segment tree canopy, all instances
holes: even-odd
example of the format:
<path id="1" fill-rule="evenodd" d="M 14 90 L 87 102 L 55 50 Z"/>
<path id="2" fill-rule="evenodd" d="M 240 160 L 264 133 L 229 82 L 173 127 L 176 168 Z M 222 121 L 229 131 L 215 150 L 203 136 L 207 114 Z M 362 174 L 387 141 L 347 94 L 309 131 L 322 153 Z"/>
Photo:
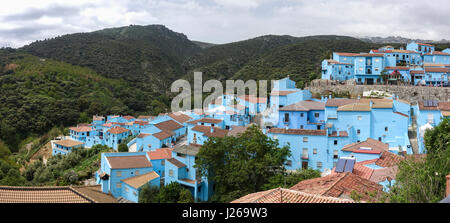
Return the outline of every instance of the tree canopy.
<path id="1" fill-rule="evenodd" d="M 201 175 L 206 176 L 215 183 L 215 190 L 211 201 L 224 202 L 228 202 L 244 195 L 262 190 L 264 185 L 269 183 L 269 179 L 277 174 L 282 168 L 290 153 L 289 147 L 285 146 L 280 148 L 277 140 L 273 140 L 265 135 L 256 125 L 252 125 L 243 133 L 236 137 L 210 138 L 204 144 L 197 155 L 197 159 L 195 167 L 200 171 Z"/>
<path id="2" fill-rule="evenodd" d="M 396 183 L 391 189 L 389 196 L 391 202 L 423 203 L 436 202 L 440 201 L 445 197 L 446 179 L 446 175 L 450 174 L 450 127 L 449 118 L 443 120 L 440 124 L 433 129 L 426 131 L 425 135 L 426 159 L 408 159 L 400 163 L 398 172 L 396 178 Z"/>

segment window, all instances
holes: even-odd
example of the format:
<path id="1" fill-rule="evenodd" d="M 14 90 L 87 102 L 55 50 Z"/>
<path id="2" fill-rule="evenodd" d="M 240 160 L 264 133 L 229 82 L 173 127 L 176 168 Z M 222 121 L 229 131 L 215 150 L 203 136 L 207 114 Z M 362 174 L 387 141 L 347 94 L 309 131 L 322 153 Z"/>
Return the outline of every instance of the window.
<path id="1" fill-rule="evenodd" d="M 308 142 L 308 137 L 303 137 L 303 142 Z"/>
<path id="2" fill-rule="evenodd" d="M 164 166 L 165 164 L 165 159 L 162 159 L 161 162 L 161 166 Z"/>
<path id="3" fill-rule="evenodd" d="M 364 69 L 361 67 L 360 66 L 359 71 L 362 71 Z"/>
<path id="4" fill-rule="evenodd" d="M 169 176 L 173 177 L 173 170 L 171 168 L 169 171 Z"/>
<path id="5" fill-rule="evenodd" d="M 362 57 L 360 60 L 359 58 L 359 62 L 363 62 L 363 61 Z"/>
<path id="6" fill-rule="evenodd" d="M 177 152 L 177 156 L 180 157 L 186 157 L 186 154 L 178 153 Z"/>
<path id="7" fill-rule="evenodd" d="M 302 125 L 300 125 L 300 129 L 303 129 L 305 127 Z"/>
<path id="8" fill-rule="evenodd" d="M 212 124 L 210 125 L 213 127 L 216 125 Z"/>
<path id="9" fill-rule="evenodd" d="M 287 160 L 286 165 L 288 166 L 292 166 L 292 161 L 291 160 Z"/>
<path id="10" fill-rule="evenodd" d="M 357 134 L 360 134 L 361 130 L 360 132 L 360 129 L 357 129 Z"/>
<path id="11" fill-rule="evenodd" d="M 307 148 L 303 148 L 302 153 L 302 158 L 304 159 L 308 159 L 308 149 Z"/>
<path id="12" fill-rule="evenodd" d="M 382 139 L 381 137 L 380 137 L 378 137 L 378 141 L 380 141 L 381 143 Z"/>
<path id="13" fill-rule="evenodd" d="M 333 159 L 338 159 L 338 150 L 334 150 L 333 153 Z"/>
<path id="14" fill-rule="evenodd" d="M 117 183 L 116 186 L 117 188 L 121 188 L 121 183 Z"/>
<path id="15" fill-rule="evenodd" d="M 136 170 L 135 173 L 137 175 L 139 175 L 139 170 Z"/>
<path id="16" fill-rule="evenodd" d="M 357 118 L 358 120 L 362 120 L 362 116 L 358 116 Z"/>
<path id="17" fill-rule="evenodd" d="M 300 117 L 304 117 L 304 113 L 300 113 Z"/>
<path id="18" fill-rule="evenodd" d="M 313 150 L 313 154 L 315 154 L 316 156 L 317 152 L 317 148 L 314 148 Z"/>
<path id="19" fill-rule="evenodd" d="M 378 57 L 376 60 L 375 58 L 375 62 L 379 62 L 379 61 Z"/>
<path id="20" fill-rule="evenodd" d="M 314 114 L 315 118 L 319 118 L 319 113 L 317 112 Z"/>
<path id="21" fill-rule="evenodd" d="M 121 171 L 117 171 L 116 174 L 117 177 L 121 177 L 122 176 Z"/>
<path id="22" fill-rule="evenodd" d="M 334 145 L 337 145 L 338 143 L 338 141 L 336 140 L 334 140 Z"/>
<path id="23" fill-rule="evenodd" d="M 317 162 L 317 168 L 320 169 L 322 168 L 322 162 Z"/>
<path id="24" fill-rule="evenodd" d="M 125 191 L 128 192 L 129 190 L 129 188 L 127 187 L 125 187 Z"/>
<path id="25" fill-rule="evenodd" d="M 385 130 L 386 131 L 388 131 L 388 127 L 386 125 Z"/>
<path id="26" fill-rule="evenodd" d="M 285 118 L 284 116 L 285 121 L 284 119 L 285 122 L 289 122 L 289 113 L 285 113 Z"/>

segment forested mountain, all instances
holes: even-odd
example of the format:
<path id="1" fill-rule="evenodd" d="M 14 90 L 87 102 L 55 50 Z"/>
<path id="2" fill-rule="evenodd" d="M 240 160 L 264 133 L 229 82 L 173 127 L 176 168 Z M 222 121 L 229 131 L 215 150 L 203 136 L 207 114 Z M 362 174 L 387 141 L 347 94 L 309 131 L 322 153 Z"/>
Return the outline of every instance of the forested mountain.
<path id="1" fill-rule="evenodd" d="M 22 50 L 34 55 L 53 59 L 85 67 L 91 68 L 98 73 L 108 78 L 121 79 L 131 82 L 140 88 L 151 89 L 157 91 L 168 88 L 173 80 L 185 72 L 181 65 L 185 58 L 191 55 L 201 51 L 200 47 L 191 41 L 183 34 L 174 32 L 161 25 L 138 26 L 132 25 L 124 27 L 106 29 L 94 32 L 71 34 L 42 41 L 37 41 L 29 45 L 23 47 Z"/>
<path id="2" fill-rule="evenodd" d="M 48 131 L 54 126 L 69 126 L 85 120 L 95 114 L 134 114 L 138 111 L 145 111 L 164 112 L 165 105 L 169 100 L 163 95 L 159 96 L 131 87 L 128 82 L 106 78 L 85 67 L 76 66 L 61 62 L 40 58 L 12 50 L 0 50 L 0 87 L 1 91 L 0 98 L 0 138 L 13 148 L 18 145 L 19 141 L 31 133 L 41 134 Z"/>

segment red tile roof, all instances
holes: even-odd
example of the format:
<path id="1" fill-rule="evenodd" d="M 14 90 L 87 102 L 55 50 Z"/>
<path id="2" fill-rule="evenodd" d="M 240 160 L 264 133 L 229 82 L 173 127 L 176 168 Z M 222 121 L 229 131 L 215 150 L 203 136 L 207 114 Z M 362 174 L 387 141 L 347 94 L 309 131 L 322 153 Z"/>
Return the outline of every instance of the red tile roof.
<path id="1" fill-rule="evenodd" d="M 98 116 L 94 115 L 93 118 L 94 121 L 101 121 L 105 119 L 106 118 L 102 116 Z"/>
<path id="2" fill-rule="evenodd" d="M 338 136 L 336 131 L 333 131 L 332 133 L 327 136 L 332 137 L 348 137 L 348 132 L 346 131 L 339 131 L 339 136 Z"/>
<path id="3" fill-rule="evenodd" d="M 166 139 L 174 135 L 175 135 L 175 133 L 171 131 L 163 131 L 159 132 L 152 135 L 160 140 Z"/>
<path id="4" fill-rule="evenodd" d="M 353 173 L 346 172 L 344 173 L 339 173 L 331 174 L 327 176 L 323 177 L 306 180 L 302 181 L 290 188 L 290 189 L 318 195 L 336 197 L 344 197 L 349 198 L 353 190 L 362 196 L 361 201 L 373 201 L 374 199 L 368 196 L 366 192 L 376 192 L 375 200 L 381 196 L 383 192 L 382 190 L 382 186 L 376 183 L 369 180 L 363 178 Z"/>
<path id="5" fill-rule="evenodd" d="M 164 131 L 173 131 L 179 129 L 183 127 L 184 126 L 172 120 L 168 120 L 154 125 L 156 127 Z"/>
<path id="6" fill-rule="evenodd" d="M 301 101 L 294 104 L 289 105 L 278 109 L 281 111 L 301 111 L 320 110 L 324 110 L 325 108 L 325 104 L 324 102 L 308 101 Z"/>
<path id="7" fill-rule="evenodd" d="M 145 155 L 138 155 L 136 156 L 106 156 L 106 158 L 112 170 L 113 169 L 124 169 L 137 168 L 141 168 L 152 167 L 152 166 L 151 162 L 147 159 Z"/>
<path id="8" fill-rule="evenodd" d="M 142 126 L 147 125 L 150 123 L 147 121 L 135 121 L 132 123 L 137 124 Z"/>
<path id="9" fill-rule="evenodd" d="M 450 56 L 450 53 L 447 53 L 439 51 L 435 51 L 432 53 L 428 53 L 424 55 L 437 55 Z"/>
<path id="10" fill-rule="evenodd" d="M 440 73 L 450 73 L 450 68 L 434 67 L 425 67 L 424 70 L 425 68 L 425 72 Z"/>
<path id="11" fill-rule="evenodd" d="M 439 110 L 444 111 L 450 111 L 450 102 L 439 102 L 438 105 Z"/>
<path id="12" fill-rule="evenodd" d="M 131 116 L 124 116 L 123 118 L 127 120 L 135 119 L 135 117 Z"/>
<path id="13" fill-rule="evenodd" d="M 207 118 L 200 118 L 202 119 L 194 120 L 186 123 L 192 124 L 196 124 L 200 122 L 207 123 L 217 124 L 222 122 L 224 120 L 219 119 Z"/>
<path id="14" fill-rule="evenodd" d="M 87 126 L 79 126 L 75 127 L 70 127 L 69 129 L 76 132 L 87 132 L 92 131 L 92 128 Z"/>
<path id="15" fill-rule="evenodd" d="M 363 147 L 367 147 L 371 148 L 373 152 L 379 153 L 390 150 L 389 149 L 389 144 L 378 141 L 371 138 L 367 138 L 367 140 L 363 141 L 358 143 L 358 142 L 350 144 L 347 145 L 342 148 L 342 151 L 358 152 L 363 151 L 370 152 L 370 150 L 363 150 L 359 148 Z"/>
<path id="16" fill-rule="evenodd" d="M 301 135 L 326 135 L 326 130 L 317 130 L 299 129 L 294 129 L 276 128 L 272 128 L 268 130 L 268 133 L 284 134 Z"/>
<path id="17" fill-rule="evenodd" d="M 237 97 L 241 98 L 243 100 L 247 101 L 254 104 L 261 103 L 265 103 L 267 102 L 267 98 L 261 97 L 257 97 L 254 95 L 241 95 Z"/>
<path id="18" fill-rule="evenodd" d="M 0 203 L 95 203 L 100 202 L 96 199 L 94 199 L 89 196 L 85 195 L 83 187 L 59 186 L 28 187 L 26 186 L 0 186 Z M 109 196 L 97 196 L 101 198 L 107 197 L 111 200 Z"/>
<path id="19" fill-rule="evenodd" d="M 271 95 L 286 96 L 286 95 L 298 92 L 299 91 L 273 91 L 272 90 Z"/>
<path id="20" fill-rule="evenodd" d="M 218 128 L 214 128 L 213 131 L 214 132 L 207 132 L 203 134 L 204 136 L 209 137 L 213 137 L 222 138 L 226 136 L 229 131 L 229 130 L 222 129 Z"/>
<path id="21" fill-rule="evenodd" d="M 170 113 L 169 112 L 168 116 L 180 123 L 184 123 L 190 120 L 191 119 L 193 118 L 185 114 L 181 113 L 172 113 L 174 112 Z"/>
<path id="22" fill-rule="evenodd" d="M 140 133 L 137 137 L 138 138 L 144 138 L 151 135 L 151 134 Z"/>
<path id="23" fill-rule="evenodd" d="M 396 114 L 401 115 L 405 117 L 410 117 L 408 115 L 398 112 L 393 112 Z"/>
<path id="24" fill-rule="evenodd" d="M 411 69 L 410 74 L 424 74 L 424 70 L 412 70 Z"/>
<path id="25" fill-rule="evenodd" d="M 125 128 L 117 126 L 115 127 L 114 127 L 108 130 L 107 132 L 111 133 L 112 134 L 120 134 L 126 132 L 130 131 L 129 130 Z"/>
<path id="26" fill-rule="evenodd" d="M 169 159 L 172 158 L 172 153 L 173 149 L 165 148 L 161 148 L 159 149 L 154 150 L 156 151 L 151 151 L 147 152 L 147 153 L 150 158 L 150 160 Z"/>
<path id="27" fill-rule="evenodd" d="M 408 70 L 411 68 L 404 66 L 396 66 L 394 67 L 387 67 L 384 69 L 389 70 Z"/>
<path id="28" fill-rule="evenodd" d="M 433 45 L 422 43 L 417 43 L 418 45 L 422 45 L 434 47 Z"/>
<path id="29" fill-rule="evenodd" d="M 269 190 L 250 194 L 245 196 L 231 202 L 232 203 L 353 203 L 353 201 L 348 199 L 343 199 L 331 197 L 322 196 L 313 194 L 309 194 L 304 192 L 287 189 L 281 188 L 277 188 Z"/>
<path id="30" fill-rule="evenodd" d="M 185 164 L 181 162 L 174 158 L 171 158 L 166 160 L 171 163 L 177 167 L 177 168 L 181 168 L 186 166 Z"/>
<path id="31" fill-rule="evenodd" d="M 332 99 L 328 99 L 325 105 L 325 106 L 330 107 L 338 107 L 344 105 L 356 103 L 360 100 L 354 99 L 338 99 L 334 98 Z"/>
<path id="32" fill-rule="evenodd" d="M 349 53 L 335 52 L 337 55 L 344 56 L 357 56 L 361 54 L 355 53 Z"/>

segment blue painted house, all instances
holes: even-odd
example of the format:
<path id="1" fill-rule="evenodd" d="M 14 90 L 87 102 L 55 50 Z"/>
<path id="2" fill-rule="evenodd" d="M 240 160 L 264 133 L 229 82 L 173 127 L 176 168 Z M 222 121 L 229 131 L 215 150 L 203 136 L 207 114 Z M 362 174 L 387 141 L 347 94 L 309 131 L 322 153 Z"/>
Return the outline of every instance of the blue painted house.
<path id="1" fill-rule="evenodd" d="M 102 153 L 101 160 L 101 168 L 96 174 L 96 180 L 98 184 L 101 184 L 102 192 L 110 194 L 116 198 L 120 198 L 121 197 L 129 201 L 138 202 L 139 193 L 143 185 L 148 184 L 152 186 L 160 187 L 160 178 L 158 174 L 153 171 L 152 164 L 146 152 L 136 152 L 134 153 Z"/>
<path id="2" fill-rule="evenodd" d="M 324 130 L 325 118 L 325 102 L 319 102 L 313 101 L 307 100 L 309 101 L 302 101 L 280 108 L 279 109 L 279 120 L 277 128 L 282 128 L 305 129 L 311 129 L 315 130 L 320 129 Z"/>
<path id="3" fill-rule="evenodd" d="M 52 149 L 52 155 L 59 155 L 57 154 L 65 155 L 73 151 L 74 148 L 83 148 L 85 143 L 78 141 L 77 141 L 70 139 L 63 139 L 61 140 L 53 140 L 51 141 Z"/>
<path id="4" fill-rule="evenodd" d="M 201 177 L 201 176 L 194 166 L 195 164 L 196 156 L 200 150 L 201 146 L 189 144 L 191 145 L 183 145 L 175 148 L 172 152 L 172 158 L 166 160 L 165 165 L 165 185 L 169 184 L 173 182 L 177 182 L 187 189 L 191 192 L 195 200 L 204 201 L 208 201 L 212 195 L 214 191 L 214 183 L 210 182 L 206 177 Z"/>

